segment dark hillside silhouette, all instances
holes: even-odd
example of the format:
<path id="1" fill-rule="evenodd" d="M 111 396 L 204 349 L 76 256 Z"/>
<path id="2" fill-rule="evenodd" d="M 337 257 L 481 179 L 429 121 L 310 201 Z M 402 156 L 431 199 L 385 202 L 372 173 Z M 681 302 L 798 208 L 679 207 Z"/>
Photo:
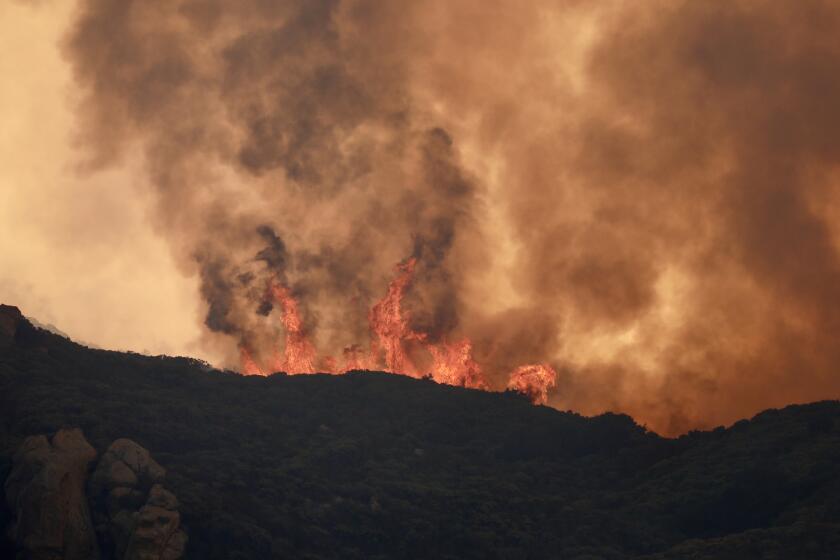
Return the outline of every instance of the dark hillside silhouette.
<path id="1" fill-rule="evenodd" d="M 52 433 L 64 426 L 80 427 L 100 454 L 115 439 L 128 437 L 148 449 L 167 472 L 167 485 L 177 494 L 190 541 L 186 555 L 192 558 L 657 558 L 836 558 L 840 539 L 840 402 L 822 402 L 767 411 L 729 427 L 667 440 L 638 426 L 630 417 L 612 413 L 592 418 L 534 405 L 516 393 L 486 393 L 376 372 L 357 372 L 342 376 L 317 375 L 251 377 L 215 370 L 197 360 L 92 350 L 30 324 L 12 307 L 0 307 L 0 480 L 6 479 L 14 450 L 28 434 Z M 9 512 L 2 511 L 0 523 L 7 524 Z"/>

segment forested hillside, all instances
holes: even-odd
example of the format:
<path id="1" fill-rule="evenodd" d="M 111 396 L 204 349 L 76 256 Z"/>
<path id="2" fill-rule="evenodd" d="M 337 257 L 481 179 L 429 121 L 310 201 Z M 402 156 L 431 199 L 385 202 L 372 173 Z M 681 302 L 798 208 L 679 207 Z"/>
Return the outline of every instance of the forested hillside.
<path id="1" fill-rule="evenodd" d="M 6 306 L 0 316 L 0 481 L 6 478 L 14 451 L 28 434 L 51 433 L 64 426 L 80 427 L 100 454 L 116 438 L 130 438 L 148 449 L 167 470 L 167 484 L 178 497 L 189 540 L 187 555 L 192 558 L 668 558 L 836 558 L 840 540 L 840 402 L 824 402 L 767 411 L 733 426 L 667 440 L 642 428 L 626 415 L 609 414 L 591 418 L 534 405 L 515 393 L 485 393 L 382 373 L 251 377 L 215 370 L 196 360 L 92 350 L 33 326 Z M 0 525 L 8 523 L 9 511 L 2 510 Z"/>

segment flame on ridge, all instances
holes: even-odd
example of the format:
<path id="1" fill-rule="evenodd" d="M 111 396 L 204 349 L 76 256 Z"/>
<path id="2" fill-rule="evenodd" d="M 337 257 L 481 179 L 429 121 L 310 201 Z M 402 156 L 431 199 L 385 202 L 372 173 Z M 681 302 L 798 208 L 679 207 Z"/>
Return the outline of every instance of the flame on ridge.
<path id="1" fill-rule="evenodd" d="M 557 383 L 557 375 L 555 370 L 548 364 L 522 365 L 512 372 L 507 388 L 513 390 L 523 393 L 529 397 L 534 403 L 542 405 L 547 403 L 549 390 L 555 388 Z"/>
<path id="2" fill-rule="evenodd" d="M 384 361 L 386 370 L 393 373 L 397 372 L 414 377 L 421 377 L 422 375 L 407 354 L 406 343 L 413 341 L 422 341 L 426 338 L 424 334 L 413 331 L 409 325 L 409 314 L 402 309 L 402 300 L 407 289 L 412 281 L 416 260 L 412 258 L 405 262 L 397 265 L 397 275 L 389 285 L 385 296 L 373 306 L 369 314 L 370 331 L 377 337 L 371 342 L 371 357 L 374 362 L 378 361 L 380 353 L 384 353 Z"/>
<path id="3" fill-rule="evenodd" d="M 371 309 L 368 316 L 371 335 L 370 349 L 366 350 L 357 344 L 343 349 L 344 364 L 340 367 L 335 357 L 324 357 L 319 370 L 317 351 L 305 333 L 297 302 L 289 289 L 273 279 L 268 288 L 270 296 L 279 306 L 282 312 L 281 321 L 286 333 L 283 354 L 275 350 L 270 371 L 283 371 L 290 374 L 311 374 L 317 371 L 340 374 L 359 369 L 376 369 L 417 378 L 427 375 L 438 383 L 489 390 L 489 386 L 479 365 L 473 357 L 472 342 L 467 338 L 454 342 L 445 341 L 429 343 L 427 333 L 414 331 L 410 325 L 410 313 L 403 308 L 403 298 L 413 279 L 417 259 L 411 258 L 397 265 L 395 277 L 390 283 L 384 296 Z M 507 388 L 524 393 L 536 404 L 546 404 L 550 390 L 556 387 L 557 372 L 548 364 L 522 365 L 511 373 Z M 255 359 L 245 343 L 240 343 L 241 372 L 246 375 L 269 375 Z M 425 372 L 416 360 L 418 353 L 425 353 L 430 371 Z"/>
<path id="4" fill-rule="evenodd" d="M 284 353 L 282 357 L 276 352 L 273 367 L 275 371 L 284 371 L 297 374 L 308 373 L 315 373 L 316 350 L 303 331 L 302 322 L 296 301 L 287 288 L 272 280 L 270 288 L 275 301 L 280 304 L 282 311 L 282 322 L 285 328 L 286 334 Z"/>

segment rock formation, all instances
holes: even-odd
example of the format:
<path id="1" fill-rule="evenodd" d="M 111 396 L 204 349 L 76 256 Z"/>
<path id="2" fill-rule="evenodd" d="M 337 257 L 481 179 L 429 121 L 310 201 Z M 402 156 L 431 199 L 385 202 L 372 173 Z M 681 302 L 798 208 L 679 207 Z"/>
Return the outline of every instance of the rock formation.
<path id="1" fill-rule="evenodd" d="M 113 557 L 128 560 L 173 560 L 182 557 L 187 540 L 186 534 L 180 527 L 177 498 L 160 484 L 165 476 L 165 470 L 151 458 L 149 452 L 131 440 L 119 438 L 108 448 L 97 466 L 90 483 L 90 493 L 94 507 L 96 528 L 104 549 L 115 551 Z"/>
<path id="2" fill-rule="evenodd" d="M 130 538 L 124 560 L 174 560 L 182 557 L 186 545 L 187 539 L 186 533 L 179 528 L 180 522 L 180 516 L 177 510 L 178 504 L 177 500 L 173 494 L 163 488 L 159 483 L 151 488 L 147 502 L 135 516 L 135 528 Z"/>
<path id="3" fill-rule="evenodd" d="M 89 466 L 96 457 L 96 452 L 79 429 L 61 429 L 50 441 L 45 435 L 31 436 L 24 441 L 15 455 L 11 472 L 5 483 L 6 500 L 15 520 L 8 533 L 17 548 L 19 558 L 35 560 L 117 560 L 176 560 L 183 557 L 188 535 L 181 529 L 177 498 L 161 485 L 166 472 L 143 447 L 128 439 L 118 439 L 110 445 L 88 480 Z"/>
<path id="4" fill-rule="evenodd" d="M 35 560 L 86 560 L 98 558 L 97 542 L 92 527 L 85 490 L 88 466 L 96 458 L 96 452 L 78 429 L 61 429 L 50 440 L 44 435 L 28 437 L 14 456 L 12 470 L 5 483 L 6 501 L 16 520 L 8 532 L 23 557 Z"/>

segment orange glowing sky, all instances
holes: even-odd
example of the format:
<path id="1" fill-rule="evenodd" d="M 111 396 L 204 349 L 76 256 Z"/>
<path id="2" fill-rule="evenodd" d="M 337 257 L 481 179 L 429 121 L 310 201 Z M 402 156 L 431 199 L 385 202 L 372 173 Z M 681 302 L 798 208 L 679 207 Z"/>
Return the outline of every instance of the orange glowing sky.
<path id="1" fill-rule="evenodd" d="M 545 397 L 549 405 L 588 413 L 625 411 L 665 434 L 725 423 L 767 407 L 840 396 L 840 81 L 840 8 L 832 1 L 699 3 L 688 0 L 628 2 L 473 0 L 388 3 L 369 0 L 286 2 L 191 0 L 123 4 L 118 0 L 6 1 L 0 11 L 0 300 L 87 343 L 109 348 L 199 356 L 221 366 L 238 367 L 239 347 L 280 340 L 270 306 L 260 314 L 256 279 L 280 278 L 301 308 L 301 332 L 323 356 L 369 341 L 368 311 L 384 295 L 396 264 L 417 257 L 417 279 L 405 296 L 414 332 L 428 333 L 430 342 L 468 340 L 492 385 L 505 386 L 491 373 L 544 362 L 558 370 L 558 382 Z"/>
<path id="2" fill-rule="evenodd" d="M 200 332 L 196 281 L 178 272 L 164 241 L 151 228 L 146 218 L 148 201 L 130 166 L 85 175 L 78 173 L 79 157 L 74 148 L 73 104 L 79 95 L 58 45 L 71 20 L 73 2 L 48 2 L 35 6 L 22 2 L 0 2 L 0 71 L 5 78 L 0 81 L 0 293 L 0 301 L 18 306 L 27 314 L 44 323 L 52 323 L 76 339 L 104 347 L 156 353 L 203 354 L 195 344 Z"/>

